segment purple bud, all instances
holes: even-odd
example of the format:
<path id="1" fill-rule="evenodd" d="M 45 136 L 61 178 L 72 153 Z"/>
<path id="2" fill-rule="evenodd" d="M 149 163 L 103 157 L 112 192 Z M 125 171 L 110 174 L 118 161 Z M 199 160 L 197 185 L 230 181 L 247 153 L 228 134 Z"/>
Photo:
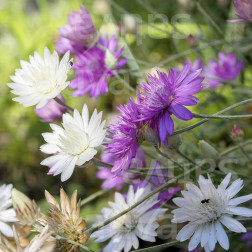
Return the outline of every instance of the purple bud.
<path id="1" fill-rule="evenodd" d="M 62 115 L 66 112 L 66 108 L 58 103 L 53 99 L 52 99 L 48 101 L 48 102 L 45 106 L 39 109 L 34 108 L 35 113 L 43 120 L 40 121 L 45 122 L 51 122 L 62 117 Z M 65 102 L 65 100 L 61 94 L 57 96 L 62 102 Z"/>
<path id="2" fill-rule="evenodd" d="M 234 125 L 231 132 L 231 137 L 234 142 L 240 142 L 242 141 L 244 137 L 244 133 L 242 129 L 241 129 L 236 125 Z"/>

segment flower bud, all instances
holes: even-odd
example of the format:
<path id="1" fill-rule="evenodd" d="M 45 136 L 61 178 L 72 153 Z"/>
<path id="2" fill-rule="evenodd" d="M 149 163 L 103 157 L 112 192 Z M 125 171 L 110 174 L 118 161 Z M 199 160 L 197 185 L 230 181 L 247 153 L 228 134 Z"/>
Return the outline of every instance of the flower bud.
<path id="1" fill-rule="evenodd" d="M 17 217 L 21 224 L 26 225 L 30 225 L 34 224 L 34 223 L 39 216 L 39 209 L 36 204 L 34 200 L 32 200 L 26 196 L 26 195 L 19 191 L 14 188 L 13 190 L 12 188 L 12 201 L 14 209 L 16 213 L 16 217 Z"/>
<path id="2" fill-rule="evenodd" d="M 187 39 L 187 43 L 188 41 L 189 46 L 193 48 L 198 46 L 198 42 L 199 42 L 197 37 L 191 34 L 190 33 Z"/>
<path id="3" fill-rule="evenodd" d="M 236 125 L 234 125 L 231 132 L 231 137 L 234 142 L 238 142 L 236 143 L 242 142 L 242 141 L 244 137 L 244 133 L 242 129 L 241 129 Z"/>
<path id="4" fill-rule="evenodd" d="M 187 11 L 191 11 L 194 6 L 194 2 L 190 0 L 178 0 L 179 5 L 182 10 Z"/>
<path id="5" fill-rule="evenodd" d="M 157 146 L 159 143 L 158 133 L 149 127 L 148 128 L 145 133 L 145 139 L 149 144 L 153 146 Z"/>
<path id="6" fill-rule="evenodd" d="M 219 155 L 217 150 L 215 150 L 215 148 L 205 141 L 204 140 L 200 140 L 199 143 L 198 143 L 203 157 L 207 159 L 212 159 L 216 161 L 220 160 L 219 159 Z"/>
<path id="7" fill-rule="evenodd" d="M 117 59 L 112 52 L 108 49 L 106 49 L 105 58 L 105 64 L 108 69 L 113 70 L 116 68 L 117 64 Z"/>
<path id="8" fill-rule="evenodd" d="M 182 143 L 182 141 L 180 135 L 172 135 L 174 136 L 169 136 L 168 139 L 169 143 L 168 148 L 171 150 L 178 150 L 179 148 Z"/>

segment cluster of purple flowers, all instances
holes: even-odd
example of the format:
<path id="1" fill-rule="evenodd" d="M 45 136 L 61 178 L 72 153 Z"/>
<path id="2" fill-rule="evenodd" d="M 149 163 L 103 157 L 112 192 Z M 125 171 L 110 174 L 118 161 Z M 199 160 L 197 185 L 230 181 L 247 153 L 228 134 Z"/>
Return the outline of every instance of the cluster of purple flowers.
<path id="1" fill-rule="evenodd" d="M 118 50 L 118 40 L 114 35 L 110 37 L 99 37 L 98 33 L 95 30 L 91 16 L 84 6 L 81 6 L 81 13 L 74 11 L 68 16 L 69 24 L 65 24 L 62 29 L 59 29 L 60 36 L 58 41 L 55 45 L 57 46 L 57 51 L 62 54 L 68 51 L 75 56 L 75 61 L 72 68 L 75 70 L 74 80 L 70 83 L 69 87 L 75 90 L 73 96 L 82 96 L 89 92 L 90 96 L 97 98 L 101 95 L 103 95 L 108 92 L 108 85 L 107 78 L 114 78 L 115 72 L 119 72 L 120 68 L 127 63 L 127 59 L 124 58 L 120 59 L 123 52 L 123 47 Z"/>

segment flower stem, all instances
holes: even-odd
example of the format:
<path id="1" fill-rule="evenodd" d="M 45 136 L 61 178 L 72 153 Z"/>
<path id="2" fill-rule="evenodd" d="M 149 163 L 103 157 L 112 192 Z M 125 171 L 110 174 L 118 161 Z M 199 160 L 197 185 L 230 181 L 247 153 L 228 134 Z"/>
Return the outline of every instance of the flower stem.
<path id="1" fill-rule="evenodd" d="M 101 166 L 107 168 L 111 168 L 114 166 L 108 163 L 102 162 L 101 160 L 94 158 L 92 160 L 95 165 L 97 166 Z"/>
<path id="2" fill-rule="evenodd" d="M 74 110 L 74 109 L 63 102 L 57 97 L 54 98 L 55 101 L 69 110 L 73 112 Z"/>
<path id="3" fill-rule="evenodd" d="M 188 174 L 198 169 L 198 167 L 193 167 L 193 168 L 175 177 L 170 179 L 169 181 L 164 184 L 160 186 L 154 190 L 137 202 L 130 207 L 118 214 L 108 219 L 97 225 L 91 227 L 84 231 L 85 232 L 89 232 L 91 233 L 109 224 L 120 217 L 126 214 L 149 198 L 157 193 L 169 185 L 174 183 L 179 179 Z"/>
<path id="4" fill-rule="evenodd" d="M 87 197 L 81 201 L 81 206 L 82 206 L 90 202 L 100 196 L 110 191 L 112 188 L 108 188 L 110 189 L 102 190 L 101 190 Z"/>
<path id="5" fill-rule="evenodd" d="M 136 250 L 133 251 L 136 252 L 152 252 L 156 251 L 157 252 L 162 250 L 162 252 L 164 248 L 166 248 L 170 247 L 179 243 L 178 241 L 174 241 L 166 243 L 163 244 L 150 247 L 142 249 Z"/>
<path id="6" fill-rule="evenodd" d="M 196 118 L 202 118 L 217 119 L 237 119 L 248 118 L 252 118 L 252 114 L 244 115 L 229 115 L 219 116 L 209 115 L 199 114 L 193 113 L 193 116 Z"/>
<path id="7" fill-rule="evenodd" d="M 214 114 L 213 116 L 217 116 L 221 114 L 231 110 L 237 107 L 245 104 L 248 103 L 252 102 L 252 98 L 246 100 L 244 100 L 238 103 L 232 105 Z M 180 130 L 173 132 L 173 135 L 180 134 L 192 129 L 202 124 L 203 124 L 211 119 L 212 118 L 206 118 L 202 120 L 201 121 L 190 126 Z"/>
<path id="8" fill-rule="evenodd" d="M 124 84 L 124 86 L 125 86 L 130 90 L 135 92 L 135 89 L 130 86 L 129 83 L 128 83 L 123 79 L 122 79 L 116 71 L 113 71 L 114 74 L 116 78 Z"/>
<path id="9" fill-rule="evenodd" d="M 231 149 L 226 150 L 221 153 L 220 152 L 220 156 L 224 156 L 240 148 L 240 146 L 245 146 L 251 144 L 252 144 L 252 139 L 249 140 L 245 142 L 230 148 Z"/>
<path id="10" fill-rule="evenodd" d="M 239 146 L 244 155 L 247 157 L 250 162 L 252 162 L 252 159 L 251 158 L 246 151 L 241 143 L 240 142 Z"/>

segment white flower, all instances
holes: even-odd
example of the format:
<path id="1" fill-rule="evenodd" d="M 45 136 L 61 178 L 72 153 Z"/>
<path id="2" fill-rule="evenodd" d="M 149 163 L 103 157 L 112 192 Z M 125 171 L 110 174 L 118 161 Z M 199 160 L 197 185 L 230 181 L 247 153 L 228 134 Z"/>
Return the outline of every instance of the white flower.
<path id="1" fill-rule="evenodd" d="M 246 232 L 246 228 L 242 224 L 232 217 L 234 215 L 239 215 L 247 217 L 252 217 L 252 210 L 244 207 L 236 206 L 251 199 L 252 199 L 252 194 L 236 198 L 233 197 L 243 188 L 243 182 L 240 178 L 236 180 L 227 188 L 231 178 L 231 174 L 230 172 L 216 189 L 213 184 L 211 178 L 206 179 L 202 176 L 199 177 L 199 188 L 193 184 L 186 184 L 187 191 L 181 191 L 183 198 L 174 198 L 173 201 L 179 208 L 173 211 L 174 215 L 172 222 L 177 223 L 190 222 L 182 228 L 178 234 L 176 239 L 182 242 L 190 238 L 191 237 L 188 248 L 190 251 L 196 248 L 199 243 L 204 247 L 206 251 L 210 251 L 214 250 L 217 240 L 224 249 L 229 250 L 229 240 L 227 235 L 223 228 L 222 224 L 232 231 L 237 233 Z"/>
<path id="2" fill-rule="evenodd" d="M 138 238 L 150 242 L 154 242 L 157 235 L 158 234 L 154 231 L 160 226 L 156 221 L 161 215 L 165 213 L 166 209 L 155 209 L 147 211 L 152 207 L 158 202 L 158 194 L 155 195 L 146 200 L 138 206 L 126 214 L 113 221 L 112 223 L 103 227 L 99 230 L 94 232 L 91 236 L 91 238 L 97 238 L 95 242 L 103 242 L 111 238 L 110 242 L 108 244 L 103 251 L 106 252 L 119 252 L 123 250 L 127 252 L 132 248 L 132 245 L 136 250 L 139 246 Z M 125 210 L 131 206 L 151 192 L 150 185 L 144 188 L 138 188 L 134 194 L 133 186 L 130 186 L 127 196 L 126 201 L 123 196 L 123 195 L 117 192 L 115 194 L 115 202 L 109 202 L 110 208 L 102 208 L 102 216 L 97 216 L 99 223 L 114 216 L 119 213 Z"/>
<path id="3" fill-rule="evenodd" d="M 5 184 L 0 187 L 0 235 L 1 237 L 1 233 L 8 237 L 13 237 L 13 233 L 12 228 L 6 223 L 11 222 L 16 222 L 17 220 L 15 212 L 13 208 L 8 208 L 12 206 L 11 196 L 12 184 L 6 185 Z"/>
<path id="4" fill-rule="evenodd" d="M 52 55 L 46 46 L 44 52 L 44 60 L 39 53 L 35 52 L 34 56 L 30 56 L 30 63 L 22 60 L 20 62 L 22 69 L 17 69 L 15 72 L 15 76 L 9 76 L 14 83 L 8 83 L 8 85 L 12 90 L 11 92 L 19 96 L 12 99 L 18 102 L 26 107 L 37 105 L 36 108 L 40 108 L 46 105 L 49 100 L 54 98 L 60 94 L 60 92 L 68 86 L 69 82 L 67 82 L 67 74 L 71 66 L 69 60 L 69 51 L 65 54 L 59 63 L 59 56 L 55 50 Z"/>
<path id="5" fill-rule="evenodd" d="M 63 128 L 54 124 L 50 124 L 50 125 L 54 133 L 43 133 L 42 135 L 47 143 L 41 146 L 41 151 L 48 154 L 54 154 L 41 162 L 42 165 L 51 167 L 49 174 L 57 175 L 61 173 L 61 182 L 69 179 L 73 172 L 75 165 L 81 166 L 86 162 L 90 160 L 95 156 L 97 152 L 96 148 L 102 144 L 106 130 L 104 129 L 105 121 L 101 122 L 102 116 L 102 111 L 98 115 L 96 109 L 93 113 L 89 122 L 89 114 L 87 106 L 85 104 L 82 111 L 82 115 L 76 110 L 74 110 L 73 116 L 67 113 L 63 114 L 62 122 Z"/>

